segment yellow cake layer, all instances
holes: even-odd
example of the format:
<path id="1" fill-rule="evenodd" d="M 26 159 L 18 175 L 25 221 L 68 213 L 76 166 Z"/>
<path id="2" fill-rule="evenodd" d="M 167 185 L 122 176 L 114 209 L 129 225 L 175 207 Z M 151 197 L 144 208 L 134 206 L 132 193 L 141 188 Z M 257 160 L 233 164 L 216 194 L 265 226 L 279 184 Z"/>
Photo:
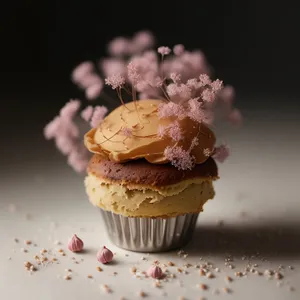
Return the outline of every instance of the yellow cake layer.
<path id="1" fill-rule="evenodd" d="M 212 182 L 212 178 L 197 178 L 186 180 L 176 184 L 165 186 L 161 188 L 138 185 L 125 185 L 114 183 L 102 178 L 97 177 L 89 173 L 85 180 L 86 191 L 92 204 L 105 210 L 131 217 L 172 217 L 188 213 L 196 213 L 201 212 L 206 201 L 213 198 L 215 193 Z"/>

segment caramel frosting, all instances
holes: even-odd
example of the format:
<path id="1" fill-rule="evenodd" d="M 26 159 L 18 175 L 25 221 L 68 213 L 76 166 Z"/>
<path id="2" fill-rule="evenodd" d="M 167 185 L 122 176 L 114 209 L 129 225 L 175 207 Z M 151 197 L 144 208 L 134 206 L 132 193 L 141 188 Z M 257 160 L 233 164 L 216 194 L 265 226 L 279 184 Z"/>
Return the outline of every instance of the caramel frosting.
<path id="1" fill-rule="evenodd" d="M 138 100 L 140 101 L 130 102 L 117 108 L 108 115 L 99 126 L 98 128 L 94 128 L 87 132 L 84 138 L 85 145 L 90 152 L 100 155 L 114 162 L 124 162 L 141 158 L 145 159 L 149 162 L 155 164 L 161 164 L 168 163 L 167 159 L 164 155 L 164 151 L 167 146 L 179 146 L 186 150 L 190 149 L 192 138 L 197 137 L 200 143 L 191 150 L 191 155 L 193 155 L 197 164 L 205 162 L 208 158 L 204 153 L 204 149 L 208 149 L 209 153 L 213 151 L 216 139 L 214 134 L 208 127 L 203 124 L 199 124 L 188 118 L 180 120 L 171 117 L 162 119 L 158 118 L 158 106 L 164 101 L 158 100 Z M 183 132 L 183 139 L 177 142 L 168 137 L 161 138 L 158 134 L 158 130 L 159 126 L 167 126 L 175 121 L 177 120 Z M 130 131 L 130 134 L 126 134 L 126 130 Z"/>

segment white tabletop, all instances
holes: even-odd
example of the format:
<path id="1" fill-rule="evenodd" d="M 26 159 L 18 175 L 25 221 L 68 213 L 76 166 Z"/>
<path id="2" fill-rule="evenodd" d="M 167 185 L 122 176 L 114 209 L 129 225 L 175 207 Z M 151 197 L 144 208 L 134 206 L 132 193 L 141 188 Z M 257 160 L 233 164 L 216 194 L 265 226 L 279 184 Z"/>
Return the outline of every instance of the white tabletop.
<path id="1" fill-rule="evenodd" d="M 262 119 L 256 119 L 256 126 L 261 127 L 260 131 L 252 129 L 253 123 L 249 122 L 241 133 L 231 132 L 229 140 L 233 150 L 233 155 L 226 163 L 220 166 L 220 179 L 216 184 L 216 198 L 205 205 L 205 211 L 200 215 L 197 228 L 193 240 L 185 249 L 188 257 L 179 257 L 176 252 L 157 254 L 145 254 L 129 252 L 119 249 L 110 243 L 106 235 L 99 212 L 90 205 L 84 192 L 82 177 L 76 175 L 65 165 L 49 144 L 43 149 L 44 156 L 36 157 L 41 151 L 28 145 L 27 161 L 12 157 L 1 174 L 0 231 L 1 242 L 0 253 L 0 282 L 1 300 L 42 300 L 121 299 L 139 299 L 141 290 L 147 295 L 147 299 L 202 299 L 218 299 L 222 298 L 250 300 L 257 299 L 300 299 L 300 203 L 296 185 L 299 181 L 298 171 L 300 166 L 300 161 L 297 156 L 299 141 L 291 142 L 290 138 L 295 133 L 276 126 L 275 119 L 264 126 Z M 175 274 L 175 278 L 169 278 L 161 283 L 160 288 L 154 286 L 153 279 L 136 276 L 130 271 L 133 266 L 138 269 L 137 275 L 147 270 L 154 260 L 167 264 L 171 260 L 176 266 L 168 266 L 169 274 Z M 44 248 L 49 252 L 44 255 L 50 259 L 57 256 L 58 262 L 38 266 L 38 270 L 32 273 L 25 270 L 24 261 L 34 262 L 34 256 Z M 85 253 L 75 255 L 66 249 L 68 239 L 75 232 L 85 243 Z M 115 253 L 114 264 L 102 266 L 96 259 L 96 250 L 105 245 Z M 283 276 L 281 280 L 265 275 L 260 276 L 255 272 L 248 272 L 247 276 L 238 277 L 235 272 L 244 272 L 248 264 L 255 270 L 263 273 L 267 270 L 275 271 L 279 269 Z M 216 278 L 200 276 L 198 266 L 206 263 L 212 264 L 211 271 Z M 65 280 L 66 269 L 71 269 L 71 280 Z M 58 248 L 65 249 L 66 256 L 59 255 Z M 232 277 L 233 281 L 228 284 L 225 279 L 226 275 Z M 208 289 L 203 291 L 198 284 L 207 284 Z M 106 292 L 102 285 L 106 285 L 111 289 L 111 293 Z M 28 245 L 24 244 L 24 240 L 30 240 L 34 244 Z M 101 266 L 104 272 L 98 272 L 95 266 Z M 225 286 L 233 292 L 228 294 L 224 291 Z M 228 256 L 234 260 L 226 263 Z M 46 144 L 40 140 L 39 146 Z M 183 272 L 179 273 L 177 268 L 181 268 Z"/>

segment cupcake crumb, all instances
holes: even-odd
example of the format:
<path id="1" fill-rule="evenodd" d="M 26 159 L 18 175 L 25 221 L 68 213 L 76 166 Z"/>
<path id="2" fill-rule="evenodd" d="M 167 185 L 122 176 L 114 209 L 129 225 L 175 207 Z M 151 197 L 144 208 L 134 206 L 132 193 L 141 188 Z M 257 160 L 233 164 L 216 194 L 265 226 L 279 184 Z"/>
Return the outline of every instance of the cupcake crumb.
<path id="1" fill-rule="evenodd" d="M 235 272 L 235 276 L 238 277 L 242 277 L 244 275 L 240 272 Z"/>
<path id="2" fill-rule="evenodd" d="M 96 269 L 98 272 L 102 272 L 103 270 L 101 267 L 97 266 Z"/>
<path id="3" fill-rule="evenodd" d="M 232 282 L 233 280 L 233 278 L 229 276 L 226 276 L 225 279 L 226 282 Z"/>
<path id="4" fill-rule="evenodd" d="M 101 284 L 101 288 L 104 292 L 108 293 L 111 293 L 112 291 L 108 285 L 104 284 L 102 286 Z"/>
<path id="5" fill-rule="evenodd" d="M 224 287 L 223 290 L 226 294 L 232 293 L 232 290 L 230 288 L 226 287 Z"/>
<path id="6" fill-rule="evenodd" d="M 147 294 L 143 291 L 139 291 L 138 295 L 143 298 L 147 296 Z"/>
<path id="7" fill-rule="evenodd" d="M 26 270 L 30 270 L 30 269 L 33 265 L 31 262 L 27 261 L 25 263 L 24 261 L 24 266 Z"/>
<path id="8" fill-rule="evenodd" d="M 206 277 L 210 279 L 211 279 L 215 278 L 214 274 L 210 272 L 208 272 L 207 274 L 206 272 Z"/>
<path id="9" fill-rule="evenodd" d="M 205 273 L 204 269 L 201 268 L 199 272 L 200 276 L 205 276 L 206 272 Z"/>
<path id="10" fill-rule="evenodd" d="M 276 272 L 274 278 L 275 276 L 275 279 L 279 280 L 283 279 L 283 275 L 279 272 Z"/>

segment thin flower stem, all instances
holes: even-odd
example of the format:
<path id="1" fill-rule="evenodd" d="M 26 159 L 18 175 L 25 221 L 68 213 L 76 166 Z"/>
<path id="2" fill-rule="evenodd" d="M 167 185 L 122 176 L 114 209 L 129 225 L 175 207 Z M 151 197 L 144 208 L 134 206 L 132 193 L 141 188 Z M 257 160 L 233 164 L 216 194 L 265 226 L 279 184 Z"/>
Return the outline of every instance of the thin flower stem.
<path id="1" fill-rule="evenodd" d="M 165 83 L 163 83 L 163 87 L 160 87 L 160 88 L 165 96 L 166 100 L 170 102 L 171 102 L 171 100 L 169 96 L 166 92 L 166 90 L 165 92 L 166 87 Z"/>
<path id="2" fill-rule="evenodd" d="M 131 110 L 126 106 L 126 105 L 122 97 L 121 90 L 122 89 L 118 88 L 117 91 L 118 96 L 123 106 L 129 111 Z"/>

